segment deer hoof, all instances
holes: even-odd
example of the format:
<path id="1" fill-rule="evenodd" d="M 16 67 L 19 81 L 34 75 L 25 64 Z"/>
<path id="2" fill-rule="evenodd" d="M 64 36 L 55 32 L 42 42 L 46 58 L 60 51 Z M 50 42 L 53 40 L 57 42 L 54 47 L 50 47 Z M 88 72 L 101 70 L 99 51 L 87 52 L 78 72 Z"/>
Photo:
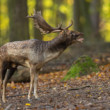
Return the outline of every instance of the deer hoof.
<path id="1" fill-rule="evenodd" d="M 40 99 L 38 95 L 36 95 L 38 94 L 34 95 L 36 100 L 39 100 Z"/>
<path id="2" fill-rule="evenodd" d="M 6 103 L 6 99 L 2 98 L 3 103 Z"/>
<path id="3" fill-rule="evenodd" d="M 28 101 L 31 101 L 32 100 L 28 94 Z"/>
<path id="4" fill-rule="evenodd" d="M 34 99 L 39 99 L 38 95 L 34 97 L 36 98 Z"/>
<path id="5" fill-rule="evenodd" d="M 29 102 L 33 100 L 29 98 L 28 99 Z"/>

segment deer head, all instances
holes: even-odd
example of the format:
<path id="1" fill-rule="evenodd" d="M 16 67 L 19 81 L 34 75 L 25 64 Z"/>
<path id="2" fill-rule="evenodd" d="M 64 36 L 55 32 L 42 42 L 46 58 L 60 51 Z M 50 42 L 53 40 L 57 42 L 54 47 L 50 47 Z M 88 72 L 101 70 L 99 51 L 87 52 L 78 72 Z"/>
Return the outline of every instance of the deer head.
<path id="1" fill-rule="evenodd" d="M 70 30 L 67 29 L 69 28 L 73 25 L 73 21 L 70 22 L 72 23 L 68 26 L 64 28 L 62 28 L 62 24 L 61 24 L 57 27 L 55 27 L 55 28 L 49 25 L 44 19 L 41 15 L 41 11 L 36 12 L 34 9 L 34 14 L 30 16 L 26 16 L 29 18 L 33 18 L 34 22 L 36 28 L 40 30 L 40 32 L 43 32 L 41 33 L 46 34 L 54 32 L 58 32 L 63 31 L 61 33 L 62 35 L 68 37 L 65 39 L 71 42 L 70 44 L 71 44 L 76 41 L 81 42 L 83 41 L 83 38 L 78 37 L 83 35 L 83 34 L 79 32 Z"/>

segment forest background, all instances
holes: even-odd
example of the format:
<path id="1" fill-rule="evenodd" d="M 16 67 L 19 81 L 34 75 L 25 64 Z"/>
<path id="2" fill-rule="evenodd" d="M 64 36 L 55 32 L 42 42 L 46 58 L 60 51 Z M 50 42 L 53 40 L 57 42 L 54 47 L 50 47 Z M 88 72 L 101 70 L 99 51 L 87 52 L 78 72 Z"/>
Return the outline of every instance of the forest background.
<path id="1" fill-rule="evenodd" d="M 40 34 L 38 30 L 34 28 L 32 20 L 27 20 L 26 16 L 31 14 L 35 8 L 37 11 L 41 11 L 43 16 L 49 24 L 55 27 L 59 24 L 63 23 L 63 26 L 67 26 L 71 20 L 71 19 L 74 20 L 74 24 L 72 28 L 71 29 L 77 30 L 83 32 L 84 34 L 85 40 L 88 41 L 88 44 L 93 42 L 100 43 L 99 40 L 101 40 L 105 42 L 110 42 L 110 1 L 108 0 L 1 0 L 0 3 L 0 45 L 10 41 L 20 40 L 33 39 L 38 39 L 49 40 L 53 39 L 56 35 L 54 34 L 43 36 Z"/>
<path id="2" fill-rule="evenodd" d="M 34 9 L 38 11 L 41 11 L 44 18 L 51 26 L 56 27 L 60 24 L 62 23 L 63 27 L 66 27 L 73 19 L 73 24 L 74 24 L 70 29 L 79 31 L 83 33 L 84 33 L 84 39 L 85 39 L 83 44 L 76 44 L 67 49 L 64 54 L 60 56 L 57 60 L 50 62 L 46 68 L 44 66 L 44 72 L 49 72 L 55 70 L 68 69 L 65 67 L 70 67 L 71 64 L 79 57 L 83 55 L 89 55 L 96 58 L 101 58 L 103 61 L 103 56 L 108 58 L 108 57 L 110 50 L 110 0 L 1 0 L 0 3 L 0 46 L 10 41 L 18 41 L 32 39 L 36 39 L 43 40 L 48 41 L 46 40 L 51 40 L 57 36 L 57 34 L 53 33 L 45 35 L 42 35 L 34 26 L 33 20 L 31 19 L 26 18 L 27 15 L 31 15 L 32 14 Z M 108 60 L 105 62 L 108 63 Z"/>

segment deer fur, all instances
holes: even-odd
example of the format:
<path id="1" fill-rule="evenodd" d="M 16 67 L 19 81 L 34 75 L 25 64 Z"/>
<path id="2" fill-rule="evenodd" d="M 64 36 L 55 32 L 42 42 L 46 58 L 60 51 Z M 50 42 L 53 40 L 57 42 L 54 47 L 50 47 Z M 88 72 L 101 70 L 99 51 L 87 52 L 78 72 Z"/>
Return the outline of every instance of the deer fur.
<path id="1" fill-rule="evenodd" d="M 5 97 L 6 89 L 6 85 L 8 81 L 12 76 L 16 70 L 19 65 L 26 67 L 28 67 L 30 70 L 30 88 L 28 94 L 28 100 L 30 100 L 33 87 L 34 85 L 34 95 L 36 99 L 38 98 L 37 89 L 38 74 L 43 65 L 49 61 L 53 59 L 58 57 L 67 47 L 76 42 L 80 42 L 84 39 L 79 38 L 80 35 L 82 35 L 82 33 L 66 29 L 65 29 L 61 31 L 57 37 L 50 41 L 41 41 L 36 39 L 30 40 L 20 41 L 16 41 L 7 43 L 0 47 L 0 69 L 1 87 L 3 83 L 3 88 L 2 101 L 5 102 L 6 102 L 6 95 Z"/>

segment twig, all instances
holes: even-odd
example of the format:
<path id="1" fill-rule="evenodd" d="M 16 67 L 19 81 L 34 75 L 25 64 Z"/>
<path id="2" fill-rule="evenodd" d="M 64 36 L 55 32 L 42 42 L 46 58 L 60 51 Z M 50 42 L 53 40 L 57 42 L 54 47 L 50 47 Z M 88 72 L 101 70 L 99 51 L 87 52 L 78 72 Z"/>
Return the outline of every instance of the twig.
<path id="1" fill-rule="evenodd" d="M 71 88 L 66 91 L 76 90 L 83 89 L 84 89 L 88 87 L 103 87 L 105 85 L 87 85 L 77 88 Z M 110 89 L 110 87 L 106 88 L 104 89 Z"/>
<path id="2" fill-rule="evenodd" d="M 18 94 L 13 96 L 7 96 L 7 99 L 9 97 L 13 97 L 26 95 L 28 94 L 26 93 L 22 94 Z"/>
<path id="3" fill-rule="evenodd" d="M 100 103 L 110 103 L 110 101 L 106 100 L 108 101 L 98 101 L 94 102 L 95 104 Z"/>
<path id="4" fill-rule="evenodd" d="M 90 85 L 85 85 L 87 86 L 83 86 L 78 88 L 73 88 L 66 90 L 68 91 L 75 90 L 84 89 L 88 87 L 93 87 Z"/>
<path id="5" fill-rule="evenodd" d="M 4 110 L 9 110 L 12 105 L 13 104 L 9 104 Z"/>

